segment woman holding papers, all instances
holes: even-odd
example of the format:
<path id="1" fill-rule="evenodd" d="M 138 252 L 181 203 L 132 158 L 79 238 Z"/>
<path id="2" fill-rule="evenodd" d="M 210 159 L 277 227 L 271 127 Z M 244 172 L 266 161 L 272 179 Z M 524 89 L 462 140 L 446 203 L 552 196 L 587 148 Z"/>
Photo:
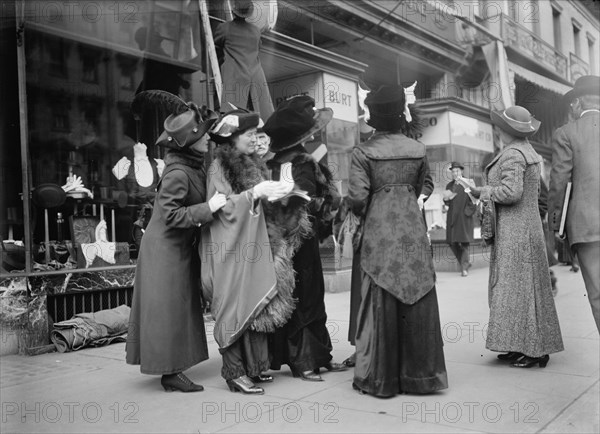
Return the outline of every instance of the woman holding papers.
<path id="1" fill-rule="evenodd" d="M 492 351 L 505 352 L 497 357 L 510 363 L 515 367 L 527 368 L 537 365 L 544 368 L 549 360 L 549 354 L 564 350 L 561 332 L 554 303 L 543 231 L 538 209 L 538 194 L 540 182 L 542 158 L 534 150 L 527 138 L 536 133 L 541 124 L 524 107 L 514 106 L 502 111 L 491 111 L 491 120 L 499 128 L 503 149 L 484 169 L 485 186 L 479 188 L 471 187 L 471 193 L 483 201 L 491 200 L 495 203 L 497 220 L 490 261 L 489 294 L 490 317 L 487 335 L 486 347 Z"/>
<path id="2" fill-rule="evenodd" d="M 296 308 L 290 320 L 284 327 L 277 330 L 273 337 L 271 349 L 273 354 L 272 369 L 280 369 L 282 364 L 289 364 L 293 375 L 307 381 L 323 381 L 318 371 L 322 366 L 330 371 L 338 371 L 346 369 L 344 365 L 333 362 L 331 354 L 332 348 L 330 336 L 326 326 L 327 318 L 324 299 L 325 288 L 317 235 L 319 230 L 318 214 L 326 196 L 330 194 L 331 182 L 331 175 L 327 169 L 319 164 L 305 149 L 303 144 L 319 131 L 323 129 L 332 118 L 333 114 L 331 109 L 315 109 L 315 100 L 307 96 L 295 96 L 282 102 L 267 121 L 263 129 L 272 139 L 271 151 L 276 155 L 267 163 L 275 179 L 285 180 L 286 174 L 280 172 L 280 167 L 286 163 L 291 163 L 291 171 L 297 188 L 306 192 L 313 199 L 308 205 L 312 229 L 304 238 L 293 259 L 293 265 L 296 274 L 294 296 L 298 300 Z"/>
<path id="3" fill-rule="evenodd" d="M 211 196 L 218 193 L 226 195 L 227 199 L 224 207 L 214 214 L 214 220 L 202 232 L 201 254 L 203 290 L 207 299 L 211 300 L 212 313 L 215 319 L 214 335 L 223 358 L 222 375 L 231 390 L 249 394 L 262 394 L 265 390 L 255 384 L 272 381 L 272 377 L 261 373 L 269 369 L 270 363 L 266 334 L 284 325 L 290 317 L 294 308 L 293 296 L 294 276 L 291 260 L 294 249 L 300 242 L 301 228 L 306 226 L 301 214 L 291 212 L 283 216 L 279 209 L 288 209 L 271 203 L 289 194 L 293 187 L 293 182 L 274 182 L 268 180 L 268 173 L 263 161 L 255 154 L 256 132 L 259 121 L 259 115 L 240 108 L 221 115 L 209 133 L 218 145 L 213 163 L 209 168 L 207 194 Z"/>

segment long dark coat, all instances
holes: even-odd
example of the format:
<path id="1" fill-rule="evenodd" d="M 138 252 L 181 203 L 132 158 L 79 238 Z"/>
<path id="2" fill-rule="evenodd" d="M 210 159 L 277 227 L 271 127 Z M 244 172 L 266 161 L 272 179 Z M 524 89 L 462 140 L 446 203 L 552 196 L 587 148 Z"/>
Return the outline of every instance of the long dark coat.
<path id="1" fill-rule="evenodd" d="M 313 200 L 309 206 L 309 213 L 312 225 L 312 233 L 304 240 L 292 259 L 295 273 L 295 287 L 293 295 L 298 301 L 291 318 L 285 326 L 275 332 L 271 340 L 271 349 L 273 356 L 271 369 L 280 369 L 282 364 L 287 364 L 293 369 L 300 371 L 312 370 L 324 366 L 331 361 L 332 344 L 326 324 L 327 318 L 324 299 L 325 287 L 319 248 L 318 233 L 319 225 Z M 323 197 L 325 180 L 317 164 L 301 145 L 288 151 L 276 154 L 267 164 L 272 171 L 272 180 L 279 180 L 281 163 L 291 162 L 293 179 L 300 189 L 307 191 L 312 198 Z"/>
<path id="2" fill-rule="evenodd" d="M 486 200 L 491 197 L 496 204 L 496 233 L 490 256 L 489 295 L 490 317 L 488 328 L 486 347 L 494 351 L 510 351 L 519 352 L 531 357 L 538 357 L 563 350 L 563 344 L 552 292 L 543 230 L 538 207 L 538 193 L 542 160 L 526 139 L 507 146 L 484 170 L 484 179 L 487 185 L 482 188 L 481 199 Z"/>
<path id="3" fill-rule="evenodd" d="M 566 223 L 567 235 L 570 244 L 596 242 L 600 241 L 600 174 L 598 164 L 600 157 L 600 148 L 598 144 L 600 140 L 600 114 L 596 111 L 589 111 L 578 119 L 563 126 L 555 132 L 552 142 L 552 171 L 550 177 L 550 183 L 548 217 L 549 226 L 551 231 L 559 231 L 566 186 L 568 182 L 572 180 L 572 190 Z"/>
<path id="4" fill-rule="evenodd" d="M 165 160 L 166 166 L 159 185 L 151 220 L 142 239 L 135 276 L 133 300 L 126 350 L 127 354 L 126 361 L 130 364 L 139 364 L 142 373 L 166 375 L 183 371 L 209 357 L 202 311 L 200 280 L 200 262 L 196 246 L 199 226 L 210 222 L 213 217 L 206 199 L 206 172 L 201 158 L 191 158 L 183 154 L 170 153 Z"/>
<path id="5" fill-rule="evenodd" d="M 247 108 L 248 98 L 251 98 L 254 111 L 258 111 L 263 119 L 267 119 L 274 111 L 268 86 L 259 57 L 259 53 L 261 41 L 261 30 L 256 26 L 240 18 L 235 18 L 234 20 L 220 24 L 215 31 L 214 40 L 221 67 L 224 90 L 221 105 L 224 111 L 229 111 L 228 102 L 240 108 Z"/>
<path id="6" fill-rule="evenodd" d="M 469 243 L 473 242 L 473 237 L 474 213 L 476 208 L 462 186 L 453 181 L 447 184 L 446 189 L 458 194 L 453 199 L 448 201 L 444 200 L 444 203 L 448 206 L 446 222 L 446 239 L 447 243 Z"/>

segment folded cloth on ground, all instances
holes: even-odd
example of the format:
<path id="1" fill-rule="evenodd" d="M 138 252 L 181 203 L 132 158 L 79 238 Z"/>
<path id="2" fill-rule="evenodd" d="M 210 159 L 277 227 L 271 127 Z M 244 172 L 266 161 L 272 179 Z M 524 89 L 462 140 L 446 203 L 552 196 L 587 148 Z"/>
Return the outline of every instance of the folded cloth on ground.
<path id="1" fill-rule="evenodd" d="M 104 310 L 93 313 L 83 313 L 77 314 L 69 320 L 59 322 L 54 324 L 54 328 L 51 334 L 51 340 L 59 352 L 65 352 L 78 350 L 87 346 L 100 346 L 109 344 L 115 342 L 124 342 L 128 328 L 130 309 L 127 305 L 122 305 L 116 308 Z"/>

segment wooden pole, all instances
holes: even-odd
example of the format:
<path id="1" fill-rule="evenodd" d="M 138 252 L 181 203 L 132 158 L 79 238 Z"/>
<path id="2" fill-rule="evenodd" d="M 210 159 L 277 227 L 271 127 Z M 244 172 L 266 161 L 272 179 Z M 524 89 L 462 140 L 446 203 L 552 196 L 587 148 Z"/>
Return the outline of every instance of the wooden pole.
<path id="1" fill-rule="evenodd" d="M 214 78 L 215 86 L 219 103 L 221 105 L 222 97 L 222 87 L 223 85 L 215 46 L 206 3 L 206 0 L 198 0 L 201 18 L 205 36 L 207 48 Z"/>
<path id="2" fill-rule="evenodd" d="M 28 127 L 26 81 L 25 36 L 25 7 L 24 0 L 15 3 L 16 12 L 17 44 L 17 61 L 20 129 L 22 193 L 24 225 L 25 263 L 25 272 L 32 272 L 32 240 L 30 198 L 29 168 Z M 46 259 L 49 255 L 48 246 L 46 246 L 47 254 Z"/>

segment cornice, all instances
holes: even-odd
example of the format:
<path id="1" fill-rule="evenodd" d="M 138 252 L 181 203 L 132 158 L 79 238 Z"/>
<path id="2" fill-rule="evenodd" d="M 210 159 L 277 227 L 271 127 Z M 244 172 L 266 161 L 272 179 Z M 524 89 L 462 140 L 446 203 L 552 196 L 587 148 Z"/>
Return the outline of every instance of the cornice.
<path id="1" fill-rule="evenodd" d="M 583 3 L 579 0 L 569 0 L 569 4 L 570 4 L 579 12 L 584 16 L 585 20 L 591 24 L 597 31 L 600 31 L 600 22 Z"/>
<path id="2" fill-rule="evenodd" d="M 418 100 L 415 105 L 423 115 L 433 114 L 445 111 L 450 111 L 461 114 L 486 122 L 490 122 L 490 111 L 489 109 L 464 100 L 456 97 L 449 97 L 447 98 L 439 98 Z"/>
<path id="3" fill-rule="evenodd" d="M 386 47 L 389 51 L 407 54 L 422 62 L 430 62 L 442 70 L 455 69 L 468 64 L 465 59 L 467 52 L 459 46 L 441 38 L 424 29 L 394 15 L 387 16 L 389 11 L 372 3 L 361 0 L 355 0 L 351 2 L 341 2 L 328 0 L 321 3 L 299 3 L 295 6 L 310 13 L 316 20 L 329 21 L 354 32 L 359 37 L 363 36 Z"/>

